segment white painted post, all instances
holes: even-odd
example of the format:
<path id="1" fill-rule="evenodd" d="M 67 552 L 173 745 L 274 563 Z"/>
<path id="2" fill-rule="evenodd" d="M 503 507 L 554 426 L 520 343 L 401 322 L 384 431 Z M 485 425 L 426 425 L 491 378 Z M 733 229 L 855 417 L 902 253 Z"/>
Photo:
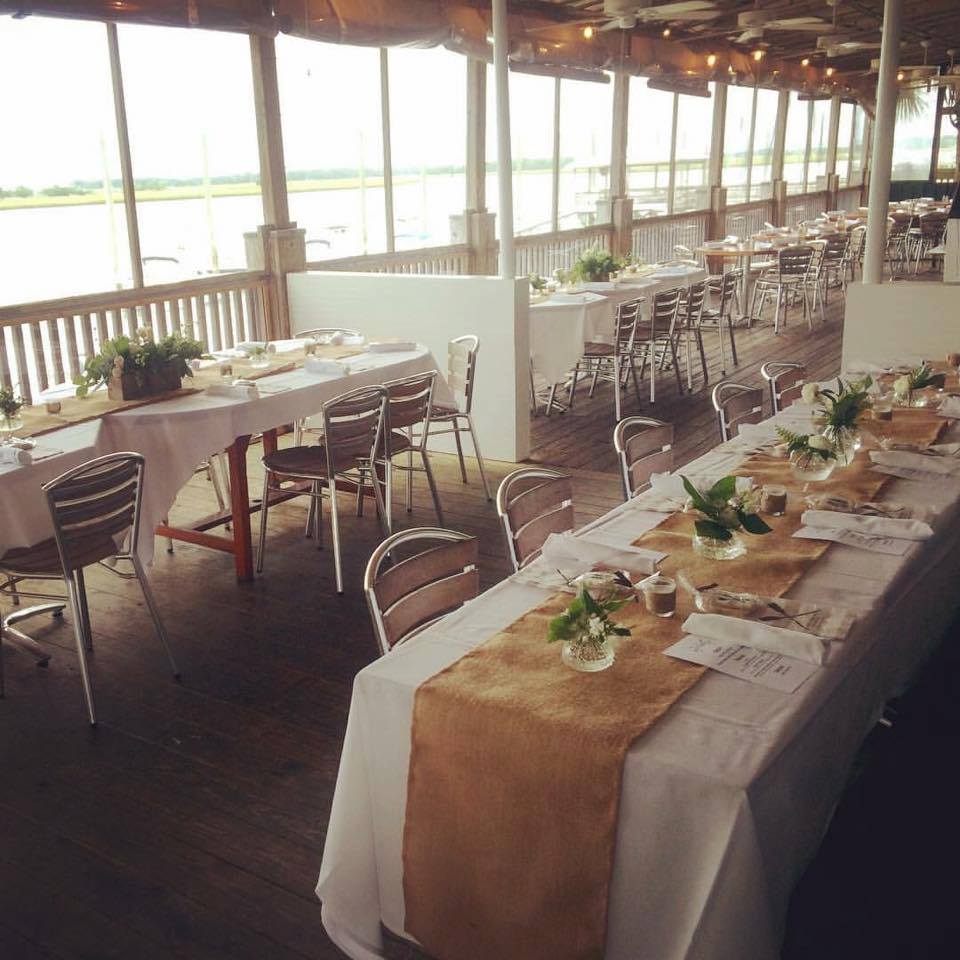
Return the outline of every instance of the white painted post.
<path id="1" fill-rule="evenodd" d="M 499 273 L 502 278 L 514 278 L 516 271 L 515 262 L 512 182 L 512 163 L 508 79 L 508 64 L 509 42 L 506 0 L 493 0 L 492 5 L 493 42 L 498 144 L 498 181 L 500 233 L 500 244 Z"/>
<path id="2" fill-rule="evenodd" d="M 877 84 L 877 102 L 871 165 L 867 230 L 863 267 L 863 284 L 876 284 L 882 281 L 884 256 L 886 244 L 888 204 L 889 199 L 897 100 L 898 96 L 897 83 L 903 0 L 885 0 L 880 63 Z"/>

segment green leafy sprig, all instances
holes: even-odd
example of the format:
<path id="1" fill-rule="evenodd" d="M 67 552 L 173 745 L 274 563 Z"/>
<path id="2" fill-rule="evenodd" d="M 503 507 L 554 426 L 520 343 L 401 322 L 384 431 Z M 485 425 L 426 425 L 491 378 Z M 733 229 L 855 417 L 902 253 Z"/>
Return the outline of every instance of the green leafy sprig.
<path id="1" fill-rule="evenodd" d="M 545 290 L 547 282 L 545 278 L 537 274 L 530 274 L 528 277 L 531 287 L 534 292 L 541 293 Z"/>
<path id="2" fill-rule="evenodd" d="M 6 420 L 11 420 L 15 418 L 26 402 L 24 398 L 16 393 L 12 387 L 0 387 L 0 416 Z"/>
<path id="3" fill-rule="evenodd" d="M 910 391 L 917 390 L 929 387 L 943 387 L 945 380 L 945 374 L 941 373 L 934 373 L 928 364 L 922 364 L 912 369 L 907 375 Z"/>
<path id="4" fill-rule="evenodd" d="M 851 429 L 855 427 L 861 415 L 870 405 L 869 389 L 874 382 L 869 375 L 861 379 L 845 383 L 842 379 L 838 378 L 836 390 L 826 389 L 818 391 L 817 398 L 822 404 L 819 418 L 823 425 L 838 429 Z"/>
<path id="5" fill-rule="evenodd" d="M 576 281 L 596 282 L 606 280 L 610 274 L 623 268 L 623 261 L 615 257 L 610 252 L 594 249 L 589 249 L 582 252 L 577 258 L 570 271 L 570 277 Z"/>
<path id="6" fill-rule="evenodd" d="M 838 457 L 835 450 L 829 443 L 826 447 L 811 446 L 810 442 L 812 435 L 807 435 L 795 433 L 781 426 L 776 426 L 777 434 L 786 445 L 788 453 L 797 454 L 799 458 L 808 462 L 819 456 L 823 461 L 834 460 Z"/>
<path id="7" fill-rule="evenodd" d="M 610 618 L 610 614 L 615 612 L 631 601 L 632 597 L 597 600 L 585 587 L 581 587 L 580 591 L 564 612 L 550 621 L 548 629 L 548 642 L 554 642 L 581 639 L 599 646 L 610 636 L 629 636 L 631 632 L 629 628 L 617 624 Z"/>
<path id="8" fill-rule="evenodd" d="M 737 494 L 736 487 L 736 477 L 728 476 L 719 480 L 706 492 L 699 491 L 685 476 L 681 476 L 682 483 L 692 502 L 694 508 L 702 514 L 704 518 L 695 522 L 696 533 L 701 537 L 726 541 L 731 539 L 733 531 L 742 529 L 751 534 L 758 535 L 769 533 L 772 529 L 756 513 L 751 491 Z"/>

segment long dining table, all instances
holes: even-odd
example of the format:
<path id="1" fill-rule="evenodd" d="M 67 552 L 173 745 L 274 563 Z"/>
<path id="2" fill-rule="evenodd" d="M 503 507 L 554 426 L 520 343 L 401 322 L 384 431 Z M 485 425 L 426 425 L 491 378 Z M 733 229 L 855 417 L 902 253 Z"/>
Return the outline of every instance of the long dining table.
<path id="1" fill-rule="evenodd" d="M 779 956 L 790 894 L 819 846 L 848 777 L 855 753 L 891 695 L 900 690 L 932 651 L 957 606 L 955 583 L 960 570 L 960 476 L 931 475 L 918 479 L 890 478 L 879 499 L 927 505 L 934 513 L 932 538 L 911 544 L 903 555 L 887 555 L 833 542 L 784 596 L 806 603 L 843 607 L 858 617 L 844 640 L 832 642 L 827 661 L 794 693 L 781 692 L 714 671 L 706 672 L 628 751 L 624 765 L 608 908 L 605 957 L 626 960 L 772 960 Z M 403 838 L 407 804 L 413 706 L 418 687 L 544 601 L 547 592 L 520 574 L 510 577 L 365 668 L 356 677 L 318 883 L 324 927 L 332 940 L 354 960 L 382 957 L 382 927 L 405 937 Z M 622 548 L 665 520 L 664 506 L 653 490 L 619 506 L 575 534 L 585 541 Z M 767 421 L 748 435 L 722 444 L 679 470 L 696 483 L 735 472 L 752 455 L 765 430 L 769 440 L 777 423 L 797 428 L 810 418 L 799 408 Z M 563 832 L 565 811 L 559 810 L 541 829 Z M 943 440 L 960 440 L 958 421 L 945 421 Z"/>
<path id="2" fill-rule="evenodd" d="M 152 563 L 155 539 L 147 531 L 234 555 L 238 580 L 253 580 L 251 511 L 259 509 L 259 500 L 251 501 L 247 481 L 247 452 L 252 437 L 262 433 L 265 451 L 276 447 L 278 427 L 318 413 L 325 402 L 348 390 L 430 371 L 438 372 L 435 390 L 438 401 L 448 402 L 453 399 L 431 351 L 420 344 L 411 349 L 395 352 L 355 354 L 343 365 L 333 364 L 321 373 L 308 372 L 302 367 L 281 370 L 257 381 L 258 393 L 256 397 L 224 396 L 201 390 L 189 392 L 190 379 L 183 383 L 189 389 L 177 397 L 109 413 L 99 418 L 48 432 L 38 438 L 37 461 L 29 465 L 0 464 L 0 558 L 11 548 L 30 546 L 53 535 L 41 485 L 67 470 L 97 456 L 120 451 L 140 452 L 146 459 L 140 542 L 141 561 Z M 227 451 L 230 480 L 228 509 L 186 526 L 171 525 L 166 519 L 177 496 L 202 461 L 218 451 Z M 233 530 L 219 532 L 228 522 Z"/>

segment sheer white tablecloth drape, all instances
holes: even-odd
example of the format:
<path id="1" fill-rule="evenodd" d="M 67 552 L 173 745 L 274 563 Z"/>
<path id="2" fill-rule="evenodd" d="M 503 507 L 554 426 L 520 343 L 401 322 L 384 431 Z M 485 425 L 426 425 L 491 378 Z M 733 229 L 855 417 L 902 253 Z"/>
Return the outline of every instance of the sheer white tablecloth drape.
<path id="1" fill-rule="evenodd" d="M 848 639 L 834 644 L 828 664 L 791 696 L 710 672 L 632 747 L 626 759 L 610 905 L 606 957 L 626 960 L 773 960 L 778 956 L 790 892 L 818 846 L 842 789 L 855 751 L 886 701 L 925 659 L 955 609 L 955 581 L 960 569 L 958 501 L 960 482 L 949 479 L 933 483 L 893 480 L 884 496 L 931 504 L 940 510 L 933 537 L 900 558 L 863 552 L 836 543 L 787 595 L 812 602 L 845 604 L 862 615 Z M 317 891 L 323 902 L 323 922 L 332 939 L 353 958 L 380 957 L 380 924 L 402 933 L 404 918 L 401 858 L 413 699 L 418 685 L 545 598 L 539 589 L 506 581 L 357 675 Z M 642 497 L 609 513 L 581 533 L 614 544 L 627 544 L 663 517 L 643 509 Z M 684 468 L 685 475 L 717 476 L 736 468 L 747 454 L 742 440 L 716 449 Z M 561 810 L 543 830 L 563 830 Z"/>
<path id="2" fill-rule="evenodd" d="M 124 450 L 144 454 L 146 463 L 139 552 L 144 563 L 152 561 L 154 544 L 153 530 L 168 513 L 178 493 L 190 479 L 198 463 L 214 452 L 223 450 L 239 436 L 255 434 L 318 412 L 324 403 L 347 390 L 438 369 L 435 358 L 425 346 L 410 351 L 365 355 L 349 358 L 352 366 L 365 368 L 346 375 L 329 374 L 313 375 L 301 370 L 278 374 L 262 380 L 263 394 L 251 401 L 197 393 L 108 415 L 99 420 L 58 430 L 42 437 L 44 446 L 58 448 L 64 452 L 26 467 L 0 467 L 0 556 L 11 548 L 31 545 L 53 535 L 41 484 L 90 458 Z M 436 396 L 439 401 L 453 400 L 442 373 L 437 378 Z"/>

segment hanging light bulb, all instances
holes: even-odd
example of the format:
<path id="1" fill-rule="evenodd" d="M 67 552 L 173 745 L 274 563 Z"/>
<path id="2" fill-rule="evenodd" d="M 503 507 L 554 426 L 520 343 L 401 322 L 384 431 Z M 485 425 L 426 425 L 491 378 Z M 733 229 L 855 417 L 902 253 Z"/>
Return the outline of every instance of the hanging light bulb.
<path id="1" fill-rule="evenodd" d="M 717 55 L 712 53 L 707 56 L 706 60 L 708 67 L 713 68 L 717 65 Z"/>
<path id="2" fill-rule="evenodd" d="M 766 52 L 762 49 L 755 49 L 752 54 L 752 59 L 756 62 L 760 62 L 763 58 Z"/>
<path id="3" fill-rule="evenodd" d="M 582 34 L 585 40 L 590 40 L 593 38 L 595 32 L 593 26 L 588 25 L 583 28 Z"/>
<path id="4" fill-rule="evenodd" d="M 670 28 L 666 27 L 662 32 L 662 36 L 665 38 L 669 38 L 670 37 L 672 32 Z"/>
<path id="5" fill-rule="evenodd" d="M 800 61 L 800 65 L 803 67 L 808 67 L 810 63 L 810 59 L 806 57 Z"/>
<path id="6" fill-rule="evenodd" d="M 897 80 L 901 82 L 905 79 L 905 75 L 903 71 L 898 71 L 897 76 Z"/>
<path id="7" fill-rule="evenodd" d="M 835 71 L 835 67 L 830 66 L 826 68 L 825 73 L 828 78 L 832 77 Z"/>

